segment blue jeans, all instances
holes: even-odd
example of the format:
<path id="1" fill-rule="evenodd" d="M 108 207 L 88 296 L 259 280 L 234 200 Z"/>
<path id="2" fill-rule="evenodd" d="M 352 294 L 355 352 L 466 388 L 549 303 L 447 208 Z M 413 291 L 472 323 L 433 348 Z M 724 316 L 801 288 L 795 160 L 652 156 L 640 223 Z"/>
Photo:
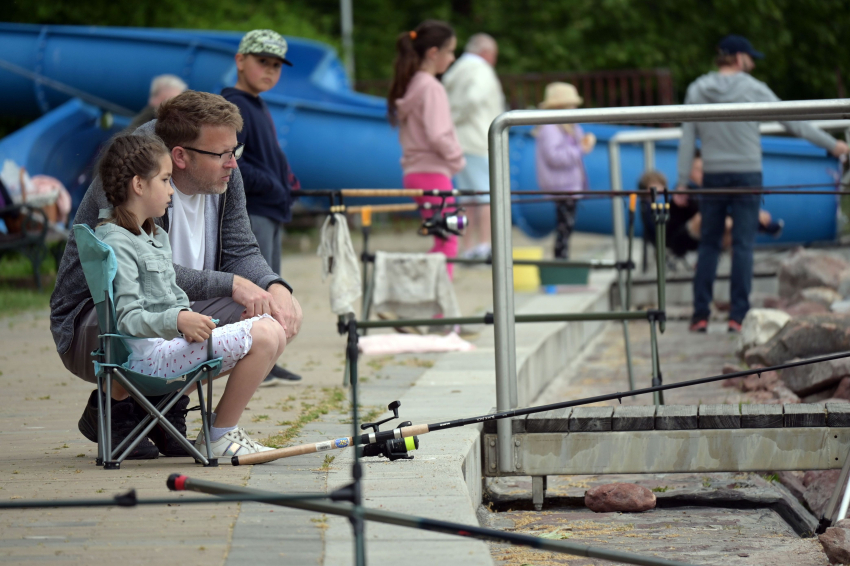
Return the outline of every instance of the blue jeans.
<path id="1" fill-rule="evenodd" d="M 708 319 L 719 257 L 722 250 L 722 241 L 725 229 L 725 220 L 727 215 L 732 217 L 732 268 L 730 282 L 730 295 L 731 301 L 730 320 L 741 322 L 749 309 L 749 297 L 752 285 L 754 243 L 757 233 L 760 195 L 718 195 L 700 197 L 701 231 L 697 265 L 693 283 L 694 303 L 694 320 Z M 746 187 L 761 187 L 763 174 L 759 173 L 720 173 L 704 175 L 703 188 Z"/>

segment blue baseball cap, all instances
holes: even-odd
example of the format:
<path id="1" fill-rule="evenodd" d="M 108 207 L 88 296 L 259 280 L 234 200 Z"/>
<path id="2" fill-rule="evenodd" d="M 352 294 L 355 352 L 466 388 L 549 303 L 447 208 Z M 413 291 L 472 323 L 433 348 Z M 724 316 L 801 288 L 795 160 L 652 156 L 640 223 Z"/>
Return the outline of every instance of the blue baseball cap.
<path id="1" fill-rule="evenodd" d="M 754 59 L 764 59 L 764 53 L 755 50 L 750 42 L 742 36 L 736 35 L 728 35 L 721 40 L 717 47 L 721 54 L 728 55 L 733 55 L 739 53 L 745 53 Z"/>

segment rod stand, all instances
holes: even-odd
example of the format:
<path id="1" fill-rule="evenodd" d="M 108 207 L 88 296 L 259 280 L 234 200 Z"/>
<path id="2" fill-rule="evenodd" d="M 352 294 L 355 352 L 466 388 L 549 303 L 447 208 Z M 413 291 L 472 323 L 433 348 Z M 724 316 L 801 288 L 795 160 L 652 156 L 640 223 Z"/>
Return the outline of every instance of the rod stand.
<path id="1" fill-rule="evenodd" d="M 353 482 L 349 485 L 353 512 L 350 518 L 354 539 L 355 566 L 366 566 L 364 515 L 362 504 L 362 489 L 361 480 L 363 473 L 358 450 L 353 450 L 352 476 Z M 338 329 L 341 334 L 347 333 L 346 357 L 349 370 L 348 374 L 350 383 L 353 438 L 358 437 L 358 359 L 359 355 L 358 346 L 358 328 L 356 318 L 352 313 L 347 318 L 340 316 L 338 320 Z"/>
<path id="2" fill-rule="evenodd" d="M 656 323 L 660 324 L 666 321 L 666 312 L 658 310 L 647 311 L 647 316 L 650 326 L 651 351 L 652 369 L 652 387 L 657 387 L 663 385 L 663 379 L 660 364 L 656 331 Z M 658 391 L 653 393 L 654 403 L 657 405 L 664 405 L 664 400 L 663 391 Z"/>

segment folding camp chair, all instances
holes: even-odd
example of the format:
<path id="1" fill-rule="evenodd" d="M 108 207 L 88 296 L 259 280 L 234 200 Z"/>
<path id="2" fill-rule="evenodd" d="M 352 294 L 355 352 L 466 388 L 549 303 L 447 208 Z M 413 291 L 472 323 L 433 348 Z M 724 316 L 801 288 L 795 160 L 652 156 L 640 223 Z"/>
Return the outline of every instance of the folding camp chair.
<path id="1" fill-rule="evenodd" d="M 114 304 L 113 283 L 118 266 L 113 249 L 98 239 L 88 225 L 78 224 L 73 227 L 81 264 L 94 301 L 100 330 L 100 348 L 93 353 L 98 393 L 98 465 L 103 465 L 105 469 L 120 469 L 120 464 L 157 424 L 181 444 L 196 461 L 207 466 L 218 466 L 217 459 L 213 459 L 209 438 L 209 417 L 212 411 L 212 380 L 221 371 L 221 358 L 211 358 L 182 375 L 168 378 L 147 376 L 130 370 L 127 363 L 129 351 L 125 341 L 136 337 L 118 334 Z M 196 449 L 164 416 L 186 392 L 196 383 L 201 412 L 203 433 L 206 444 L 206 456 Z M 113 380 L 121 384 L 148 414 L 117 447 L 111 447 L 111 403 L 103 400 L 111 398 Z M 163 396 L 155 407 L 145 396 Z M 211 336 L 207 348 L 209 357 L 213 355 L 212 340 Z M 205 404 L 202 380 L 207 380 L 207 391 Z"/>

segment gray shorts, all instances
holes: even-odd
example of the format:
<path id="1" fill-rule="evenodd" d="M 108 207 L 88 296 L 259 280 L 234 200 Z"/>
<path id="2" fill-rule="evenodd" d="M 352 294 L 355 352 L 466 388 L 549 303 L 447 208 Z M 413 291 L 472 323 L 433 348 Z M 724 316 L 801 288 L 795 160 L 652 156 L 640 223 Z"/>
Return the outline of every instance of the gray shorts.
<path id="1" fill-rule="evenodd" d="M 100 332 L 93 302 L 89 301 L 86 306 L 82 309 L 75 320 L 74 335 L 70 348 L 60 357 L 66 368 L 76 376 L 90 383 L 96 383 L 93 360 L 91 353 L 99 348 L 99 341 L 98 336 Z M 190 304 L 193 310 L 219 320 L 219 326 L 239 321 L 244 308 L 229 297 L 223 297 L 200 301 L 196 301 Z"/>
<path id="2" fill-rule="evenodd" d="M 463 189 L 490 192 L 489 175 L 489 162 L 487 157 L 469 154 L 465 154 L 466 162 L 465 168 L 458 173 L 454 178 L 454 187 L 458 189 Z M 490 203 L 490 194 L 485 195 L 478 195 L 470 197 L 462 197 L 459 199 L 461 203 L 466 202 Z"/>

